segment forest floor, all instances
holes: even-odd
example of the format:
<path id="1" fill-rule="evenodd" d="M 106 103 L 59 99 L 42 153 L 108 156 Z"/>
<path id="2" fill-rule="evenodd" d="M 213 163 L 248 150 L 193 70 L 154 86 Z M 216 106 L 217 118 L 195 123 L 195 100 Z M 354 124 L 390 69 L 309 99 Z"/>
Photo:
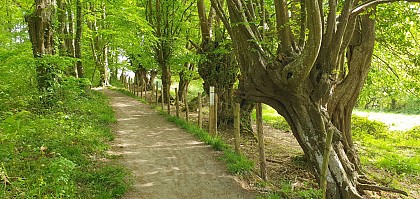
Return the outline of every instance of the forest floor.
<path id="1" fill-rule="evenodd" d="M 221 153 L 213 150 L 205 144 L 199 141 L 192 135 L 187 133 L 168 121 L 156 111 L 149 106 L 141 103 L 134 99 L 119 92 L 106 89 L 102 90 L 110 99 L 110 102 L 116 114 L 117 122 L 113 128 L 116 135 L 111 152 L 109 153 L 121 156 L 121 162 L 133 175 L 133 185 L 123 198 L 129 199 L 134 198 L 160 199 L 165 198 L 169 199 L 174 198 L 202 198 L 206 199 L 215 198 L 256 198 L 256 193 L 247 189 L 247 183 L 245 183 L 237 177 L 228 174 L 225 164 L 220 160 Z"/>

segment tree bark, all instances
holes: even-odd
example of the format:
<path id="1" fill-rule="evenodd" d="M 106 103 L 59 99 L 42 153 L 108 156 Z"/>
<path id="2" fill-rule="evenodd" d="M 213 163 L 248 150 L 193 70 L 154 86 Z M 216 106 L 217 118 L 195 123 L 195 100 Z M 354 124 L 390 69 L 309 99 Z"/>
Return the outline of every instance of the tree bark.
<path id="1" fill-rule="evenodd" d="M 230 31 L 239 64 L 243 81 L 243 85 L 238 92 L 239 97 L 248 100 L 268 104 L 284 117 L 289 124 L 295 137 L 305 153 L 309 164 L 320 181 L 326 136 L 328 132 L 333 133 L 333 138 L 326 177 L 327 181 L 327 198 L 361 198 L 362 188 L 358 186 L 361 173 L 359 167 L 358 159 L 353 146 L 350 130 L 351 111 L 354 106 L 369 69 L 373 49 L 374 35 L 374 21 L 366 14 L 357 20 L 350 13 L 353 1 L 345 1 L 341 11 L 340 17 L 333 17 L 336 13 L 331 11 L 327 20 L 327 25 L 337 26 L 337 28 L 323 28 L 324 20 L 322 9 L 323 5 L 318 5 L 318 1 L 305 0 L 307 15 L 307 25 L 309 32 L 303 49 L 295 49 L 287 27 L 282 27 L 278 34 L 283 43 L 279 47 L 274 57 L 261 45 L 261 34 L 254 23 L 250 23 L 253 19 L 252 11 L 238 1 L 228 0 L 229 20 L 221 19 L 227 27 L 231 24 L 235 24 Z M 336 70 L 341 67 L 338 63 L 340 59 L 347 52 L 347 72 L 343 72 L 343 79 L 339 79 Z M 277 23 L 288 27 L 287 13 L 278 13 Z M 278 7 L 276 12 L 286 12 L 284 8 Z M 219 17 L 225 17 L 222 10 L 218 10 Z M 212 4 L 221 4 L 216 0 L 212 0 Z M 330 8 L 336 1 L 330 1 Z M 291 42 L 291 45 L 283 42 Z"/>
<path id="2" fill-rule="evenodd" d="M 53 29 L 52 25 L 53 13 L 54 8 L 51 0 L 35 0 L 35 11 L 25 16 L 25 20 L 28 24 L 29 32 L 29 36 L 32 46 L 33 56 L 36 58 L 41 58 L 45 55 L 53 55 L 54 53 Z M 48 63 L 37 62 L 37 72 L 38 88 L 43 91 L 50 87 L 51 87 L 51 81 L 49 81 L 50 77 L 51 68 Z"/>
<path id="3" fill-rule="evenodd" d="M 210 11 L 208 18 L 206 14 L 206 8 L 203 0 L 198 0 L 197 5 L 200 20 L 201 36 L 201 44 L 197 52 L 205 58 L 200 61 L 198 68 L 199 74 L 204 81 L 203 86 L 208 96 L 210 86 L 214 86 L 218 95 L 219 102 L 220 106 L 218 106 L 218 124 L 222 126 L 233 126 L 234 117 L 233 112 L 233 86 L 237 78 L 238 70 L 239 68 L 234 58 L 234 54 L 229 52 L 223 53 L 219 53 L 225 49 L 232 49 L 231 45 L 225 45 L 226 36 L 222 33 L 217 33 L 219 36 L 216 38 L 212 37 L 213 28 L 215 28 L 219 32 L 223 31 L 221 25 L 216 23 L 217 27 L 212 26 L 213 21 L 212 16 L 212 11 Z"/>
<path id="4" fill-rule="evenodd" d="M 82 46 L 81 48 L 82 40 L 82 34 L 83 20 L 82 5 L 81 0 L 76 0 L 76 16 L 77 14 L 76 23 L 76 29 L 75 48 L 75 58 L 77 58 L 78 59 L 76 63 L 77 74 L 79 78 L 83 78 L 85 77 L 83 64 L 82 63 Z"/>

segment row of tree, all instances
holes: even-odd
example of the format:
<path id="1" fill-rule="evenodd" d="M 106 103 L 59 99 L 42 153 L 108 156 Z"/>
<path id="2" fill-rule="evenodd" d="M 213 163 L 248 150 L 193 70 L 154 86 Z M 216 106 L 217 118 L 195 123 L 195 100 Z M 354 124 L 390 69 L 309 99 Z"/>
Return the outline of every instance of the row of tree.
<path id="1" fill-rule="evenodd" d="M 37 66 L 37 79 L 39 90 L 47 91 L 58 78 L 58 72 L 81 78 L 86 77 L 103 85 L 109 85 L 112 78 L 116 79 L 119 73 L 124 76 L 124 70 L 135 71 L 137 84 L 146 84 L 150 89 L 158 72 L 162 78 L 164 101 L 170 100 L 169 90 L 173 79 L 179 80 L 178 98 L 182 99 L 184 89 L 191 80 L 202 78 L 205 93 L 209 94 L 209 86 L 215 86 L 219 99 L 219 124 L 231 125 L 233 121 L 233 101 L 241 102 L 242 130 L 251 130 L 250 114 L 255 102 L 267 103 L 286 119 L 305 154 L 309 164 L 320 181 L 327 179 L 327 198 L 361 198 L 365 190 L 378 189 L 367 181 L 362 171 L 350 132 L 351 114 L 370 71 L 372 58 L 405 82 L 414 81 L 414 86 L 407 88 L 407 92 L 419 93 L 418 66 L 418 18 L 420 10 L 417 4 L 401 3 L 374 8 L 379 4 L 391 1 L 365 0 L 298 0 L 294 1 L 234 0 L 120 0 L 113 1 L 97 0 L 22 0 L 14 1 L 2 0 L 2 5 L 7 5 L 1 12 L 2 37 L 0 47 L 5 48 L 10 44 L 30 41 Z M 399 56 L 403 63 L 396 70 L 389 60 Z M 376 40 L 387 50 L 375 50 L 375 32 L 379 35 Z M 366 102 L 371 98 L 365 89 L 362 93 Z M 325 154 L 331 154 L 326 156 L 327 170 L 321 165 Z M 57 62 L 57 57 L 67 61 L 64 65 Z M 379 21 L 379 31 L 375 31 L 376 21 Z M 29 37 L 21 34 L 28 29 Z M 329 138 L 332 143 L 331 147 L 327 144 Z M 402 24 L 394 27 L 393 22 Z M 395 10 L 402 14 L 395 14 Z"/>

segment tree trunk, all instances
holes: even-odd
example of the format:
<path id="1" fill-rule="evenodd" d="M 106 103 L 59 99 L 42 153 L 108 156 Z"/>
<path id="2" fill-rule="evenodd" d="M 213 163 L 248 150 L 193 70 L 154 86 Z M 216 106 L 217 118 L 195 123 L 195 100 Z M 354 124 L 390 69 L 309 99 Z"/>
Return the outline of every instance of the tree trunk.
<path id="1" fill-rule="evenodd" d="M 81 47 L 82 41 L 82 30 L 83 22 L 82 5 L 80 1 L 81 0 L 76 0 L 76 16 L 77 14 L 76 23 L 76 29 L 75 48 L 75 58 L 77 58 L 78 59 L 76 63 L 77 74 L 79 78 L 83 78 L 85 77 L 84 70 L 81 58 L 82 58 L 82 51 Z"/>
<path id="2" fill-rule="evenodd" d="M 36 58 L 41 58 L 45 55 L 50 55 L 54 54 L 53 28 L 52 26 L 53 12 L 52 14 L 53 5 L 51 0 L 36 0 L 35 3 L 35 11 L 32 13 L 25 16 L 25 19 L 28 24 L 29 32 L 29 36 L 32 46 L 33 56 Z M 52 86 L 51 84 L 50 69 L 51 69 L 48 63 L 44 63 L 41 61 L 37 63 L 37 72 L 38 88 L 43 91 Z"/>
<path id="3" fill-rule="evenodd" d="M 157 76 L 157 74 L 158 74 L 156 70 L 151 70 L 150 73 L 150 77 L 148 87 L 149 90 L 153 90 L 153 88 L 152 88 L 154 85 L 154 81 Z"/>
<path id="4" fill-rule="evenodd" d="M 59 46 L 58 44 L 59 54 L 61 56 L 67 56 L 67 51 L 66 40 L 67 30 L 66 11 L 66 5 L 65 1 L 61 0 L 57 0 L 57 12 L 58 26 L 58 30 L 56 31 L 58 34 L 58 40 Z"/>
<path id="5" fill-rule="evenodd" d="M 349 14 L 351 6 L 346 4 L 338 27 L 335 31 L 336 18 L 333 14 L 329 15 L 328 22 L 332 22 L 333 26 L 328 28 L 323 35 L 321 13 L 318 1 L 312 1 L 306 0 L 309 34 L 304 50 L 296 50 L 287 28 L 279 28 L 279 36 L 283 43 L 279 47 L 277 58 L 272 56 L 257 42 L 262 37 L 257 28 L 248 22 L 249 12 L 242 12 L 243 7 L 236 1 L 228 1 L 229 18 L 232 25 L 229 29 L 243 77 L 243 87 L 237 92 L 240 98 L 267 104 L 274 108 L 289 124 L 295 137 L 303 150 L 310 166 L 320 181 L 321 171 L 327 132 L 333 133 L 333 139 L 326 177 L 327 181 L 327 198 L 343 198 L 348 199 L 361 198 L 362 190 L 358 190 L 360 175 L 359 165 L 352 141 L 350 130 L 351 111 L 354 106 L 369 69 L 373 49 L 374 35 L 374 21 L 369 18 L 369 14 L 362 16 L 359 21 Z M 347 48 L 347 67 L 349 71 L 340 71 L 346 75 L 342 80 L 336 81 L 335 72 L 339 58 L 345 53 Z M 288 25 L 281 16 L 277 20 L 277 26 Z M 276 9 L 280 10 L 285 9 L 283 4 Z M 226 19 L 224 19 L 225 25 L 229 26 Z M 288 13 L 286 8 L 283 13 Z"/>
<path id="6" fill-rule="evenodd" d="M 164 100 L 165 103 L 169 103 L 171 98 L 168 94 L 170 93 L 171 79 L 171 73 L 170 66 L 166 64 L 161 66 L 162 72 L 162 76 L 161 76 L 163 88 L 163 92 Z"/>
<path id="7" fill-rule="evenodd" d="M 228 126 L 233 127 L 234 118 L 233 109 L 234 105 L 233 98 L 233 86 L 237 79 L 239 67 L 234 58 L 234 54 L 228 49 L 232 49 L 232 45 L 226 44 L 227 37 L 222 28 L 220 23 L 216 23 L 217 27 L 215 27 L 218 37 L 214 38 L 212 35 L 213 29 L 214 10 L 211 8 L 207 17 L 205 4 L 203 0 L 199 0 L 197 3 L 198 12 L 200 21 L 201 35 L 202 42 L 197 52 L 205 58 L 200 61 L 198 68 L 199 74 L 204 81 L 203 86 L 206 93 L 208 96 L 210 86 L 214 86 L 218 96 L 219 104 L 217 112 L 218 112 L 218 124 L 221 126 Z"/>
<path id="8" fill-rule="evenodd" d="M 252 119 L 251 115 L 255 107 L 255 103 L 249 101 L 244 99 L 241 99 L 240 108 L 240 127 L 241 133 L 246 133 L 253 134 L 252 123 Z"/>

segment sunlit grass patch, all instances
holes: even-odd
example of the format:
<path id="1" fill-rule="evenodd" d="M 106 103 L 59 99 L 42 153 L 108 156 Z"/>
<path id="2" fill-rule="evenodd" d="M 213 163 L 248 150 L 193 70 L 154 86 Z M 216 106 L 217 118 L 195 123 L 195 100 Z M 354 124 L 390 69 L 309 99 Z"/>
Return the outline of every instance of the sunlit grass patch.
<path id="1" fill-rule="evenodd" d="M 8 182 L 0 186 L 0 198 L 113 198 L 119 196 L 129 188 L 125 178 L 128 174 L 121 166 L 104 163 L 98 160 L 108 159 L 105 150 L 109 148 L 108 141 L 114 138 L 109 125 L 116 121 L 112 110 L 108 105 L 107 98 L 100 93 L 92 92 L 90 94 L 77 97 L 65 98 L 56 106 L 44 111 L 40 114 L 27 111 L 22 111 L 11 114 L 0 123 L 0 173 Z M 99 173 L 100 181 L 94 180 L 91 177 Z M 112 172 L 109 168 L 113 167 Z"/>
<path id="2" fill-rule="evenodd" d="M 359 149 L 361 162 L 365 165 L 372 165 L 378 168 L 382 168 L 390 172 L 400 175 L 410 174 L 415 175 L 420 174 L 420 143 L 418 138 L 416 137 L 418 132 L 416 127 L 409 131 L 404 132 L 398 131 L 389 131 L 389 128 L 385 124 L 375 121 L 371 121 L 363 117 L 353 116 L 352 132 L 355 140 L 360 145 Z"/>

